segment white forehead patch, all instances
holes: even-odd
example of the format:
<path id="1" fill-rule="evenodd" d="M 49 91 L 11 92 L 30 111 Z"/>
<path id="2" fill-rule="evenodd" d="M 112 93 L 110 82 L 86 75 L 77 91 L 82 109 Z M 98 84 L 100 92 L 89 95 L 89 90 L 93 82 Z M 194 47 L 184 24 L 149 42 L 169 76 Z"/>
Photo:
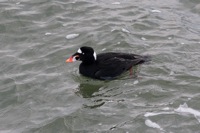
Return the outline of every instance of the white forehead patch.
<path id="1" fill-rule="evenodd" d="M 80 48 L 79 48 L 77 52 L 78 53 L 80 53 L 81 55 L 82 52 Z"/>
<path id="2" fill-rule="evenodd" d="M 95 60 L 97 60 L 97 56 L 95 51 L 93 54 Z"/>

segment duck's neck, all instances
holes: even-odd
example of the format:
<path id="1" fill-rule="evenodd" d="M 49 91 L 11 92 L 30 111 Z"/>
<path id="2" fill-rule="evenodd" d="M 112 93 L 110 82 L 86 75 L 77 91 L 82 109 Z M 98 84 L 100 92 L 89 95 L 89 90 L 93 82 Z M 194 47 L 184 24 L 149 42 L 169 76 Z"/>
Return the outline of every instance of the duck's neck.
<path id="1" fill-rule="evenodd" d="M 95 63 L 95 60 L 85 60 L 87 61 L 82 61 L 82 64 L 87 65 L 91 65 Z"/>
<path id="2" fill-rule="evenodd" d="M 82 60 L 82 63 L 88 65 L 94 64 L 96 60 L 97 59 L 93 57 L 95 56 L 88 56 Z"/>

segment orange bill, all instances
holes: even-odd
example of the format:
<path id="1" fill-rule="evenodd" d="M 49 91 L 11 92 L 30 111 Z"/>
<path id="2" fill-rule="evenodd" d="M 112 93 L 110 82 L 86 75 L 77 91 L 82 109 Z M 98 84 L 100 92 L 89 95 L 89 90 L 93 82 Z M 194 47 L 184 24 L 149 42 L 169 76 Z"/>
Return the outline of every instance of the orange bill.
<path id="1" fill-rule="evenodd" d="M 66 60 L 66 63 L 73 62 L 73 56 L 72 56 Z"/>

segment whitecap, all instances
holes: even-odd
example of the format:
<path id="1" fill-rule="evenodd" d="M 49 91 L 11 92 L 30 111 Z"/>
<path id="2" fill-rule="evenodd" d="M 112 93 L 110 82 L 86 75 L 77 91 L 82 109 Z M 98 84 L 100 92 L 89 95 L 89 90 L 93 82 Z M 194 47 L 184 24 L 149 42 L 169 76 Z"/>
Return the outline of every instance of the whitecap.
<path id="1" fill-rule="evenodd" d="M 188 100 L 191 100 L 191 97 L 188 97 Z"/>
<path id="2" fill-rule="evenodd" d="M 149 127 L 155 128 L 163 131 L 164 130 L 160 127 L 161 126 L 156 123 L 151 121 L 152 120 L 147 119 L 146 121 L 145 119 L 145 124 Z"/>
<path id="3" fill-rule="evenodd" d="M 139 83 L 139 82 L 140 81 L 136 80 L 132 83 L 135 85 Z"/>
<path id="4" fill-rule="evenodd" d="M 106 49 L 107 48 L 103 48 L 102 51 L 105 51 Z"/>
<path id="5" fill-rule="evenodd" d="M 174 73 L 172 70 L 169 75 L 171 76 L 175 74 Z"/>
<path id="6" fill-rule="evenodd" d="M 176 112 L 181 113 L 191 114 L 195 116 L 195 117 L 199 122 L 200 124 L 200 111 L 190 108 L 188 106 L 185 102 L 182 106 L 181 104 L 177 109 L 175 109 Z"/>
<path id="7" fill-rule="evenodd" d="M 151 12 L 156 13 L 160 13 L 162 11 L 158 10 L 151 10 Z"/>
<path id="8" fill-rule="evenodd" d="M 66 39 L 73 39 L 79 36 L 79 34 L 70 34 L 66 36 Z"/>
<path id="9" fill-rule="evenodd" d="M 111 4 L 118 5 L 122 3 L 119 2 L 115 2 Z"/>
<path id="10" fill-rule="evenodd" d="M 168 107 L 166 107 L 161 110 L 167 111 L 171 109 Z"/>
<path id="11" fill-rule="evenodd" d="M 172 37 L 168 37 L 168 40 L 172 40 Z"/>
<path id="12" fill-rule="evenodd" d="M 122 28 L 122 31 L 126 33 L 130 33 L 130 31 L 126 30 L 128 29 Z"/>
<path id="13" fill-rule="evenodd" d="M 117 29 L 112 29 L 111 32 L 115 31 Z"/>
<path id="14" fill-rule="evenodd" d="M 155 113 L 151 112 L 147 112 L 143 115 L 146 117 L 148 117 L 155 116 L 165 114 L 175 114 L 172 112 L 161 112 Z"/>
<path id="15" fill-rule="evenodd" d="M 141 37 L 141 40 L 146 41 L 147 39 L 143 37 Z"/>
<path id="16" fill-rule="evenodd" d="M 45 35 L 51 35 L 53 33 L 47 32 L 46 31 Z"/>
<path id="17" fill-rule="evenodd" d="M 144 46 L 149 46 L 149 44 L 145 43 L 144 42 Z"/>

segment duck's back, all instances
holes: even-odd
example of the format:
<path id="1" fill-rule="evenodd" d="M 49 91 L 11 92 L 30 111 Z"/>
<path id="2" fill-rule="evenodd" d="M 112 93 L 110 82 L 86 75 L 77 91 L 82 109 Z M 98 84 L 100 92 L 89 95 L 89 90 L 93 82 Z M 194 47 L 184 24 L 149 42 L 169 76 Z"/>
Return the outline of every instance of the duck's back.
<path id="1" fill-rule="evenodd" d="M 87 64 L 81 63 L 79 70 L 80 70 L 80 73 L 86 76 L 98 79 L 112 79 L 126 71 L 132 68 L 132 66 L 134 66 L 145 62 L 147 57 L 134 54 L 120 53 L 108 52 L 110 53 L 102 53 L 97 55 L 97 59 L 95 62 L 95 63 L 89 65 Z"/>
<path id="2" fill-rule="evenodd" d="M 100 60 L 106 60 L 112 58 L 118 58 L 130 60 L 141 59 L 143 59 L 143 56 L 137 55 L 136 54 L 122 53 L 109 52 L 107 53 L 101 53 L 97 55 L 97 59 Z"/>

